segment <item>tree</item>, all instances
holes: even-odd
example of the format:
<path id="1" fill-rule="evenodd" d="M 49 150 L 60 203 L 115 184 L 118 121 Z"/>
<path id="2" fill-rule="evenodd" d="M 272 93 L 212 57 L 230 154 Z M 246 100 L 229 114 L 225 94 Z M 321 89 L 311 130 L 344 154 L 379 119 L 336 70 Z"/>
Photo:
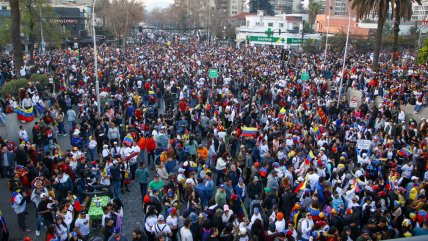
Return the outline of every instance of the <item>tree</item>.
<path id="1" fill-rule="evenodd" d="M 139 23 L 143 20 L 144 7 L 141 2 L 134 0 L 112 0 L 105 10 L 106 22 L 106 28 L 113 33 L 114 36 L 118 39 L 126 38 L 130 33 L 130 29 L 137 27 Z"/>
<path id="2" fill-rule="evenodd" d="M 368 16 L 373 12 L 377 12 L 376 13 L 378 17 L 377 27 L 377 31 L 375 39 L 375 47 L 373 63 L 373 68 L 377 70 L 379 63 L 379 57 L 381 48 L 383 28 L 386 20 L 390 2 L 392 0 L 349 0 L 352 4 L 352 9 L 356 10 L 356 15 L 358 19 L 362 19 Z"/>
<path id="3" fill-rule="evenodd" d="M 274 15 L 274 10 L 273 6 L 270 1 L 271 0 L 250 0 L 249 4 L 250 6 L 250 13 L 257 13 L 257 10 L 261 10 L 265 11 L 266 14 L 272 16 Z"/>
<path id="4" fill-rule="evenodd" d="M 97 0 L 95 7 L 95 14 L 102 19 L 102 27 L 105 27 L 106 23 L 106 8 L 107 10 L 110 4 L 109 0 Z"/>
<path id="5" fill-rule="evenodd" d="M 17 77 L 20 77 L 20 70 L 23 65 L 24 65 L 23 58 L 23 52 L 20 33 L 21 33 L 20 29 L 21 23 L 20 8 L 20 4 L 19 0 L 9 0 L 10 4 L 11 18 L 11 39 L 13 48 L 14 60 L 14 67 L 15 73 Z"/>
<path id="6" fill-rule="evenodd" d="M 417 62 L 420 64 L 424 64 L 428 63 L 428 38 L 426 38 L 424 42 L 424 44 L 422 48 L 418 50 Z"/>
<path id="7" fill-rule="evenodd" d="M 410 20 L 413 12 L 412 11 L 412 5 L 414 2 L 419 4 L 420 6 L 421 4 L 421 0 L 392 0 L 391 3 L 392 3 L 393 15 L 393 44 L 392 51 L 393 55 L 392 62 L 395 63 L 397 59 L 397 55 L 395 54 L 397 51 L 399 28 L 400 22 L 402 18 L 405 20 Z"/>
<path id="8" fill-rule="evenodd" d="M 320 13 L 322 6 L 320 2 L 316 0 L 309 0 L 308 9 L 308 16 L 310 25 L 312 26 L 314 23 L 317 15 Z"/>

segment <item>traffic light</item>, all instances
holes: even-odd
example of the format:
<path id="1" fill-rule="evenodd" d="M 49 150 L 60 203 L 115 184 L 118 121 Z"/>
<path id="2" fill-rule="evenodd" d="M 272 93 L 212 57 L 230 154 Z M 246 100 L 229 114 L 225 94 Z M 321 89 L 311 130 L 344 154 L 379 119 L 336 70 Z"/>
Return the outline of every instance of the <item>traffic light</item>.
<path id="1" fill-rule="evenodd" d="M 279 29 L 279 35 L 281 35 L 281 29 Z"/>
<path id="2" fill-rule="evenodd" d="M 284 61 L 288 61 L 289 59 L 289 50 L 287 50 L 283 49 L 281 55 L 281 59 Z"/>

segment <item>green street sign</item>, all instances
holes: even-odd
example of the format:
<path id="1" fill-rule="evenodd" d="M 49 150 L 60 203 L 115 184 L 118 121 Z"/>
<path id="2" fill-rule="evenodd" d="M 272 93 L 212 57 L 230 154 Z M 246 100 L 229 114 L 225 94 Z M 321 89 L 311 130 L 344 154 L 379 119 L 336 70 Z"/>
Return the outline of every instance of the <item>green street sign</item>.
<path id="1" fill-rule="evenodd" d="M 254 42 L 259 42 L 278 43 L 282 43 L 287 42 L 287 44 L 302 44 L 302 39 L 300 38 L 289 38 L 277 37 L 273 37 L 270 35 L 266 36 L 247 36 L 247 40 Z"/>
<path id="2" fill-rule="evenodd" d="M 249 36 L 248 39 L 249 41 L 258 42 L 266 42 L 277 43 L 284 42 L 284 38 L 278 37 L 273 37 L 257 36 Z"/>
<path id="3" fill-rule="evenodd" d="M 287 38 L 287 44 L 302 44 L 302 39 L 300 38 Z"/>
<path id="4" fill-rule="evenodd" d="M 303 72 L 301 75 L 301 80 L 305 81 L 309 79 L 309 72 Z"/>
<path id="5" fill-rule="evenodd" d="M 209 78 L 218 78 L 218 70 L 216 69 L 210 69 L 209 72 Z"/>

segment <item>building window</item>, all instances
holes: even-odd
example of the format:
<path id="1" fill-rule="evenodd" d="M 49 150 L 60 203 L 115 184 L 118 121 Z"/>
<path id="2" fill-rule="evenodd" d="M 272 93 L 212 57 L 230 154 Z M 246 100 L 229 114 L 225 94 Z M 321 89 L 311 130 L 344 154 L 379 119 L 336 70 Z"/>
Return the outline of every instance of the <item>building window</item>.
<path id="1" fill-rule="evenodd" d="M 284 23 L 279 23 L 279 27 L 281 28 L 284 27 Z"/>
<path id="2" fill-rule="evenodd" d="M 256 26 L 260 26 L 260 23 L 258 22 L 256 22 Z"/>
<path id="3" fill-rule="evenodd" d="M 250 21 L 246 21 L 246 26 L 248 27 L 250 25 Z"/>
<path id="4" fill-rule="evenodd" d="M 7 6 L 1 6 L 2 11 L 3 10 L 7 10 Z"/>
<path id="5" fill-rule="evenodd" d="M 268 23 L 268 27 L 273 27 L 273 23 Z"/>

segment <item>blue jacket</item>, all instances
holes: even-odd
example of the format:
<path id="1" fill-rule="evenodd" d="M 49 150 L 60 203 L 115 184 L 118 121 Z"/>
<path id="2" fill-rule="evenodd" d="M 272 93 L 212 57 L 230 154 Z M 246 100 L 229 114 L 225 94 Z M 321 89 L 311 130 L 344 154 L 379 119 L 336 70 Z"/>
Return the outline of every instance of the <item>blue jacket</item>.
<path id="1" fill-rule="evenodd" d="M 203 183 L 200 183 L 195 185 L 195 189 L 201 201 L 202 206 L 207 206 L 208 204 L 209 197 L 208 192 L 208 190 Z"/>
<path id="2" fill-rule="evenodd" d="M 165 169 L 167 170 L 168 174 L 170 173 L 174 173 L 174 171 L 176 164 L 176 160 L 171 160 L 173 161 L 166 161 L 165 164 Z"/>
<path id="3" fill-rule="evenodd" d="M 235 190 L 235 191 L 238 196 L 238 200 L 245 200 L 246 194 L 243 188 L 242 188 L 238 185 L 236 185 Z"/>

